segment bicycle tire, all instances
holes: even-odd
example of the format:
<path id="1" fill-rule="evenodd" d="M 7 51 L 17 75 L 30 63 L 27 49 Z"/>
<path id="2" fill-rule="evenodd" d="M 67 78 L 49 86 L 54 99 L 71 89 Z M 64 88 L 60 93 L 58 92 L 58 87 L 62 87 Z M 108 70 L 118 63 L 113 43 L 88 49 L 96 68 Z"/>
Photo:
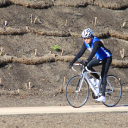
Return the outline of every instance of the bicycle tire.
<path id="1" fill-rule="evenodd" d="M 80 92 L 75 91 L 79 89 L 80 81 L 82 80 L 82 76 L 80 75 L 75 75 L 77 76 L 73 76 L 68 82 L 66 88 L 65 95 L 66 93 L 66 98 L 68 102 L 72 107 L 77 108 L 81 107 L 87 102 L 89 95 L 89 86 L 86 80 L 84 78 L 83 84 L 82 82 L 82 87 L 80 91 Z"/>
<path id="2" fill-rule="evenodd" d="M 108 75 L 107 78 L 106 92 L 105 97 L 106 97 L 106 101 L 105 102 L 101 102 L 106 106 L 109 107 L 113 107 L 114 106 L 120 101 L 122 94 L 122 86 L 119 80 L 116 76 L 112 75 Z M 113 89 L 113 92 L 109 85 L 109 83 L 110 83 Z"/>

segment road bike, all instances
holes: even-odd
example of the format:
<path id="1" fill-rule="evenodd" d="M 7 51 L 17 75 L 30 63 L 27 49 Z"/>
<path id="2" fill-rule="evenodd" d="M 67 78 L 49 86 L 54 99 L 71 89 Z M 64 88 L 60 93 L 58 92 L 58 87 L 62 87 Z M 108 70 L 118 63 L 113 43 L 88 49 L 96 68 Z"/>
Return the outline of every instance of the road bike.
<path id="1" fill-rule="evenodd" d="M 80 59 L 78 59 L 79 63 L 74 63 L 73 67 L 72 65 L 72 70 L 75 71 L 79 71 L 73 68 L 75 67 L 79 67 L 80 73 L 80 75 L 76 75 L 72 77 L 71 77 L 66 86 L 66 92 L 65 90 L 66 98 L 69 104 L 73 107 L 77 108 L 81 107 L 87 102 L 89 95 L 89 90 L 92 90 L 92 97 L 95 99 L 101 96 L 102 92 L 102 86 L 101 77 L 101 73 L 99 72 L 93 72 L 87 69 L 87 66 L 84 65 Z M 101 103 L 108 107 L 112 107 L 116 105 L 120 101 L 122 94 L 122 86 L 119 80 L 116 76 L 112 75 L 108 75 L 106 79 L 107 79 L 106 89 L 105 93 L 106 101 Z M 92 75 L 93 73 L 97 73 L 100 77 L 99 83 L 97 88 L 93 83 L 91 79 L 95 79 Z"/>

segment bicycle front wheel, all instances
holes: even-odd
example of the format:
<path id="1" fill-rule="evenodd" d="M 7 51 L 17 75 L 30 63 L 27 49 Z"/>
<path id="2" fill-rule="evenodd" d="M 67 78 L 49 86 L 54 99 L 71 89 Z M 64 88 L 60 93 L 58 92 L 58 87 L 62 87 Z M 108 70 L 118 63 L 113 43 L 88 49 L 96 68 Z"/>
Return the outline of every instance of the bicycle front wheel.
<path id="1" fill-rule="evenodd" d="M 81 75 L 77 75 L 77 76 L 72 77 L 67 84 L 66 89 L 66 93 L 65 91 L 66 95 L 66 98 L 69 104 L 73 107 L 78 108 L 84 105 L 86 102 L 88 98 L 89 94 L 89 86 L 85 79 L 84 79 L 82 83 L 82 77 Z M 81 85 L 81 90 L 80 88 Z"/>
<path id="2" fill-rule="evenodd" d="M 122 95 L 122 85 L 121 85 L 119 80 L 116 76 L 112 75 L 108 75 L 110 76 L 107 76 L 107 80 L 106 91 L 105 98 L 106 96 L 106 101 L 102 103 L 104 104 L 104 105 L 108 107 L 112 107 L 116 105 L 120 100 Z"/>

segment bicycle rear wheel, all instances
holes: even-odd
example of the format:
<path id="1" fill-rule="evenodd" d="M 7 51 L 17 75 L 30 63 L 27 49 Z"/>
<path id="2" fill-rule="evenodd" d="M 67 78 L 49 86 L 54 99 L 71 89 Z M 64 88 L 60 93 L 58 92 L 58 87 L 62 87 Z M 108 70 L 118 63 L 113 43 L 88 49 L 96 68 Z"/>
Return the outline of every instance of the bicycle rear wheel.
<path id="1" fill-rule="evenodd" d="M 84 105 L 86 102 L 88 98 L 89 94 L 89 86 L 85 79 L 84 80 L 82 84 L 82 86 L 80 90 L 79 92 L 79 90 L 82 79 L 82 76 L 81 75 L 77 75 L 77 76 L 72 77 L 67 84 L 66 88 L 66 92 L 65 92 L 66 94 L 66 98 L 69 104 L 73 107 L 78 108 Z"/>
<path id="2" fill-rule="evenodd" d="M 120 100 L 122 95 L 122 84 L 121 86 L 120 82 L 117 77 L 113 75 L 109 75 L 108 77 L 107 75 L 107 80 L 106 91 L 105 98 L 106 96 L 106 101 L 102 103 L 104 104 L 104 105 L 108 107 L 112 107 L 116 105 Z"/>

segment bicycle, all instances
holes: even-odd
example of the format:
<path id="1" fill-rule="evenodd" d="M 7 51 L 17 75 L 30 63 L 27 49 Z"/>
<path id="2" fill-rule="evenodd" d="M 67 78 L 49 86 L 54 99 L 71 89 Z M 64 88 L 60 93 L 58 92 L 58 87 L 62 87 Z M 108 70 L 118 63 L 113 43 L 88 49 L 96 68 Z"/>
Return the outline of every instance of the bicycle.
<path id="1" fill-rule="evenodd" d="M 74 63 L 73 67 L 72 65 L 72 70 L 74 71 L 78 71 L 73 68 L 74 65 L 81 67 L 79 68 L 81 72 L 80 75 L 78 75 L 71 77 L 66 86 L 66 92 L 65 90 L 66 98 L 69 104 L 73 107 L 77 108 L 81 107 L 87 102 L 89 95 L 89 86 L 92 91 L 92 97 L 95 99 L 99 97 L 102 93 L 101 94 L 102 89 L 101 82 L 101 73 L 99 72 L 93 72 L 87 69 L 87 66 L 84 65 L 80 59 L 77 60 L 81 63 Z M 108 75 L 107 78 L 106 92 L 105 93 L 106 97 L 106 101 L 101 103 L 108 107 L 112 107 L 116 105 L 120 101 L 122 94 L 122 86 L 119 80 L 116 76 L 112 75 Z M 99 80 L 98 88 L 95 88 L 95 84 L 94 86 L 90 78 L 91 77 L 92 77 L 91 73 L 96 73 L 100 75 L 100 82 Z"/>

